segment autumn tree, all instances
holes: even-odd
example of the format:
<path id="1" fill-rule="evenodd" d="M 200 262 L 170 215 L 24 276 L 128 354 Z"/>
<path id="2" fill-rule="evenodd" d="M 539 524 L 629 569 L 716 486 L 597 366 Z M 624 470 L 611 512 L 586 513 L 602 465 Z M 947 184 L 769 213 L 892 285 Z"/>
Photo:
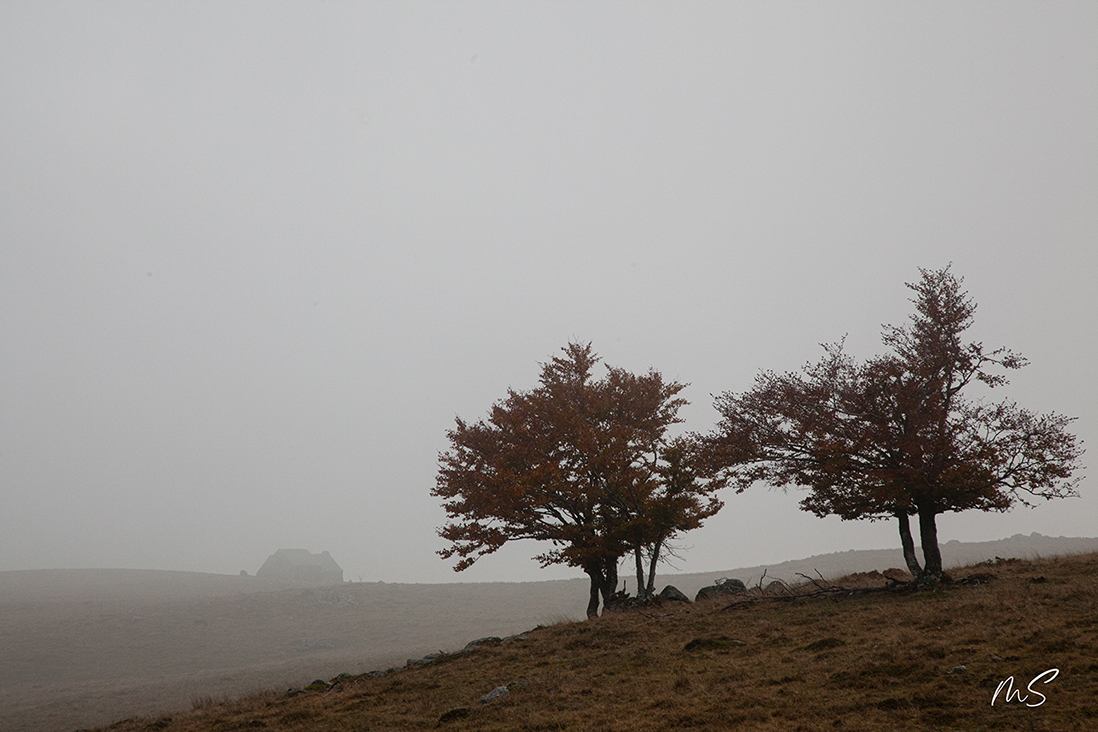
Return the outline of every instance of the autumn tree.
<path id="1" fill-rule="evenodd" d="M 539 387 L 528 391 L 509 390 L 507 397 L 493 405 L 487 418 L 471 424 L 460 419 L 447 435 L 451 447 L 439 455 L 440 467 L 432 494 L 442 499 L 449 521 L 438 533 L 452 544 L 438 553 L 444 558 L 458 557 L 455 570 L 460 571 L 511 541 L 526 539 L 548 542 L 553 548 L 535 557 L 544 566 L 558 563 L 581 568 L 590 578 L 589 616 L 597 616 L 600 598 L 608 604 L 618 587 L 618 564 L 624 555 L 649 548 L 649 554 L 658 559 L 658 545 L 675 533 L 693 528 L 719 507 L 719 502 L 685 499 L 682 494 L 711 487 L 702 480 L 670 487 L 659 471 L 676 448 L 667 439 L 667 428 L 681 421 L 676 414 L 686 401 L 677 396 L 685 385 L 666 381 L 655 370 L 641 376 L 610 367 L 601 379 L 592 374 L 599 360 L 589 344 L 572 343 L 542 368 Z"/>
<path id="2" fill-rule="evenodd" d="M 645 479 L 633 484 L 621 504 L 625 507 L 623 529 L 630 535 L 635 564 L 638 597 L 651 598 L 655 593 L 655 575 L 658 564 L 664 560 L 669 543 L 681 533 L 701 526 L 705 520 L 719 511 L 724 505 L 713 493 L 726 485 L 727 479 L 716 470 L 709 469 L 699 453 L 701 445 L 695 437 L 679 437 L 669 441 L 659 449 Z"/>
<path id="3" fill-rule="evenodd" d="M 986 351 L 980 342 L 965 342 L 963 334 L 971 325 L 976 307 L 948 267 L 935 271 L 920 270 L 921 280 L 908 286 L 914 293 L 915 312 L 904 326 L 886 326 L 882 338 L 890 353 L 858 363 L 844 352 L 842 343 L 825 347 L 825 357 L 795 373 L 762 372 L 752 389 L 741 394 L 724 393 L 715 400 L 722 419 L 707 441 L 710 460 L 725 469 L 739 491 L 760 480 L 779 487 L 794 485 L 809 489 L 800 505 L 818 516 L 836 515 L 845 520 L 896 518 L 906 561 L 914 576 L 931 580 L 942 576 L 942 562 L 937 539 L 936 517 L 946 511 L 1006 511 L 1016 504 L 1076 495 L 1078 461 L 1084 451 L 1067 428 L 1072 419 L 1056 414 L 1037 414 L 1010 401 L 990 402 L 965 395 L 978 383 L 993 388 L 1008 383 L 1003 371 L 1024 367 L 1026 359 L 1004 348 Z M 917 517 L 924 560 L 919 564 L 910 527 L 910 517 Z"/>

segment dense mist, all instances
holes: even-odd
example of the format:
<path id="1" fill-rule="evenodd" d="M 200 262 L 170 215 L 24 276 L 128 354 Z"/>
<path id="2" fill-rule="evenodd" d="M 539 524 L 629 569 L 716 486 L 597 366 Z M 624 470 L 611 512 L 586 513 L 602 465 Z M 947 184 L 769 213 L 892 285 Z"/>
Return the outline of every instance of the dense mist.
<path id="1" fill-rule="evenodd" d="M 749 389 L 759 370 L 794 371 L 841 337 L 858 358 L 881 352 L 881 324 L 903 322 L 912 310 L 904 283 L 949 262 L 978 306 L 971 334 L 989 348 L 1008 346 L 1032 362 L 991 396 L 1078 417 L 1072 428 L 1089 445 L 1098 434 L 1098 395 L 1091 371 L 1098 360 L 1098 133 L 1098 4 L 732 3 L 96 3 L 3 3 L 0 11 L 0 569 L 137 568 L 252 574 L 280 547 L 331 552 L 348 580 L 418 582 L 539 580 L 580 576 L 567 566 L 541 570 L 530 558 L 545 548 L 517 543 L 458 575 L 436 555 L 444 513 L 430 492 L 454 417 L 476 421 L 510 388 L 529 389 L 544 363 L 571 340 L 589 342 L 607 364 L 688 383 L 682 429 L 706 431 L 716 422 L 711 394 Z M 899 546 L 892 524 L 816 519 L 798 509 L 799 496 L 755 487 L 685 538 L 669 571 L 715 571 L 836 551 Z M 1016 534 L 1093 536 L 1098 499 L 1088 478 L 1079 497 L 1000 514 L 945 514 L 938 525 L 940 540 L 983 541 Z"/>

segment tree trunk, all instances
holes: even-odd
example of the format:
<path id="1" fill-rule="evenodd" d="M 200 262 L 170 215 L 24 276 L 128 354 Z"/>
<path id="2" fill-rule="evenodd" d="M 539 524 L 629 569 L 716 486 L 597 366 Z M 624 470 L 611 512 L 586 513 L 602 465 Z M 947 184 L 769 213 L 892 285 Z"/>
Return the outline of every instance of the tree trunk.
<path id="1" fill-rule="evenodd" d="M 919 563 L 915 550 L 909 522 L 909 518 L 906 513 L 902 513 L 895 514 L 899 524 L 899 531 L 901 539 L 904 558 L 908 568 L 911 573 L 916 580 L 922 576 L 923 570 Z"/>
<path id="2" fill-rule="evenodd" d="M 636 597 L 641 598 L 644 594 L 644 570 L 642 552 L 642 547 L 639 541 L 634 548 L 637 582 L 637 588 Z"/>
<path id="3" fill-rule="evenodd" d="M 619 558 L 615 557 L 606 559 L 601 563 L 603 567 L 603 580 L 601 588 L 602 598 L 604 609 L 612 604 L 613 596 L 615 593 L 618 582 L 617 563 Z"/>
<path id="4" fill-rule="evenodd" d="M 663 538 L 661 535 L 653 545 L 651 557 L 647 584 L 646 585 L 646 592 L 648 596 L 654 596 L 654 591 L 656 568 L 662 547 Z"/>
<path id="5" fill-rule="evenodd" d="M 590 590 L 589 603 L 587 609 L 587 615 L 588 619 L 594 618 L 598 617 L 600 590 L 603 583 L 601 575 L 601 568 L 594 564 L 589 564 L 584 567 L 584 571 L 589 575 L 591 583 Z"/>
<path id="6" fill-rule="evenodd" d="M 940 579 L 943 575 L 941 553 L 938 545 L 936 525 L 936 512 L 930 509 L 919 509 L 920 535 L 924 560 L 924 576 L 929 579 Z"/>

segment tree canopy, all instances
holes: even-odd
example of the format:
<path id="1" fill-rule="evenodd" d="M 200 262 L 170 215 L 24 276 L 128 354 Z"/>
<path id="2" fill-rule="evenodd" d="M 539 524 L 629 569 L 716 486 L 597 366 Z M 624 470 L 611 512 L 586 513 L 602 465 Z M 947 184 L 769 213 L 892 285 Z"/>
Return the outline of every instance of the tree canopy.
<path id="1" fill-rule="evenodd" d="M 681 421 L 676 414 L 686 402 L 678 395 L 685 385 L 666 381 L 655 370 L 641 376 L 610 366 L 599 380 L 592 373 L 599 360 L 589 344 L 570 343 L 553 361 L 543 365 L 537 389 L 508 392 L 507 397 L 493 405 L 487 418 L 471 424 L 459 418 L 447 435 L 451 447 L 439 456 L 440 468 L 432 494 L 443 499 L 449 521 L 438 533 L 452 545 L 439 552 L 443 558 L 458 557 L 455 570 L 460 571 L 511 541 L 526 539 L 549 542 L 553 547 L 535 558 L 544 566 L 559 563 L 581 568 L 592 580 L 588 616 L 597 614 L 600 594 L 606 604 L 617 590 L 619 560 L 631 551 L 637 556 L 639 591 L 641 554 L 646 553 L 654 566 L 664 542 L 678 532 L 694 528 L 722 505 L 709 494 L 721 484 L 690 466 L 695 454 L 687 440 L 669 441 L 667 429 Z"/>
<path id="2" fill-rule="evenodd" d="M 846 520 L 897 518 L 907 564 L 916 577 L 938 578 L 942 573 L 935 516 L 948 511 L 1006 511 L 1018 502 L 1074 496 L 1079 477 L 1073 477 L 1083 450 L 1067 428 L 1072 419 L 1053 413 L 1040 415 L 1009 401 L 991 403 L 962 393 L 976 382 L 995 388 L 1008 382 L 1003 370 L 1019 369 L 1027 363 L 1021 356 L 1004 348 L 986 351 L 980 342 L 964 342 L 963 333 L 971 326 L 976 306 L 948 267 L 936 271 L 920 270 L 921 280 L 908 286 L 914 293 L 915 312 L 904 326 L 885 326 L 882 341 L 892 352 L 859 363 L 845 353 L 843 343 L 825 346 L 825 357 L 795 373 L 762 372 L 751 389 L 740 394 L 726 392 L 715 399 L 722 420 L 706 440 L 710 462 L 722 468 L 741 492 L 758 480 L 780 487 L 795 485 L 809 489 L 800 505 L 818 516 L 836 515 Z M 924 564 L 918 562 L 909 525 L 909 517 L 918 516 Z"/>

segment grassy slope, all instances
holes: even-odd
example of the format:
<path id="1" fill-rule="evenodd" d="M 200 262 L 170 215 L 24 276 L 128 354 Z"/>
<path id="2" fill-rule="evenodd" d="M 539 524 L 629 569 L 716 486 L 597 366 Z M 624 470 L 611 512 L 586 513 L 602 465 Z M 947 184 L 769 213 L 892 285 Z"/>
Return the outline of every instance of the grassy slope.
<path id="1" fill-rule="evenodd" d="M 115 732 L 155 730 L 402 730 L 443 728 L 453 730 L 664 730 L 668 729 L 835 730 L 1084 730 L 1098 714 L 1098 554 L 953 570 L 953 577 L 983 573 L 995 575 L 987 584 L 945 586 L 936 591 L 855 593 L 782 600 L 717 601 L 689 606 L 673 605 L 538 628 L 514 640 L 378 677 L 348 677 L 329 689 L 293 695 L 269 693 L 219 703 L 164 717 L 127 720 L 108 728 Z M 1060 677 L 1036 689 L 1048 697 L 1040 707 L 990 702 L 998 684 L 1011 675 L 1022 689 L 1035 675 L 1056 667 Z M 477 699 L 496 686 L 523 681 L 507 697 L 482 706 Z M 947 673 L 962 664 L 964 673 Z"/>

